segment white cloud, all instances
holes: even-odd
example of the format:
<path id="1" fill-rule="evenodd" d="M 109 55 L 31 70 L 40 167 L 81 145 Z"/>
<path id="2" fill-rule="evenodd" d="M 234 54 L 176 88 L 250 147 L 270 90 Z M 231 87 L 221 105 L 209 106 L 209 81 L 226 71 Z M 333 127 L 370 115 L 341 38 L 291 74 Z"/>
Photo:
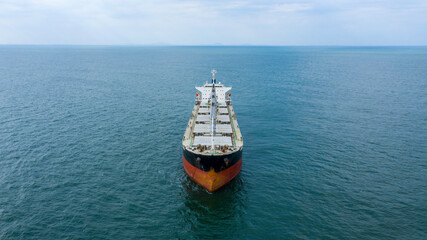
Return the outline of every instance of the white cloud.
<path id="1" fill-rule="evenodd" d="M 269 8 L 271 12 L 281 12 L 285 13 L 302 11 L 311 9 L 313 7 L 309 4 L 303 3 L 304 4 L 296 3 L 290 3 L 292 4 L 284 3 L 286 4 L 282 4 L 274 5 Z"/>
<path id="2" fill-rule="evenodd" d="M 47 44 L 147 44 L 165 42 L 173 44 L 208 44 L 219 43 L 237 45 L 242 43 L 264 45 L 309 45 L 326 44 L 330 45 L 385 44 L 427 44 L 427 4 L 422 1 L 379 1 L 356 0 L 339 2 L 330 0 L 286 1 L 275 0 L 267 1 L 200 1 L 148 0 L 144 1 L 130 0 L 117 1 L 109 0 L 104 1 L 98 0 L 24 0 L 20 1 L 0 0 L 0 43 Z"/>

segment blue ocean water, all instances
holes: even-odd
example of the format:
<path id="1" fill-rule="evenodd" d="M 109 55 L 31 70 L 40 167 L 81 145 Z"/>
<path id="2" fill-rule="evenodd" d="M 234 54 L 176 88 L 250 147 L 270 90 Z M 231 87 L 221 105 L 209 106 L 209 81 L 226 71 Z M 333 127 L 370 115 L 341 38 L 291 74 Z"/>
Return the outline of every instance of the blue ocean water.
<path id="1" fill-rule="evenodd" d="M 427 48 L 423 47 L 135 47 L 81 46 L 0 46 L 0 239 L 307 239 L 427 239 Z M 215 194 L 208 193 L 187 177 L 182 166 L 181 140 L 194 103 L 195 87 L 209 80 L 212 68 L 218 69 L 217 80 L 232 86 L 233 103 L 245 143 L 242 170 L 236 179 Z"/>

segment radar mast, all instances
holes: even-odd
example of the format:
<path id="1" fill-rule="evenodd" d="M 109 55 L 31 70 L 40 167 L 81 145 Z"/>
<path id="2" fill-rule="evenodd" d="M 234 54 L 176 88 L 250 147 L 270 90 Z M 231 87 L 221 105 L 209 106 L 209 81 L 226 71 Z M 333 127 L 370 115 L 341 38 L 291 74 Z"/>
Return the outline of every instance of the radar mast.
<path id="1" fill-rule="evenodd" d="M 212 75 L 212 83 L 216 83 L 215 76 L 215 75 L 217 71 L 214 69 L 211 71 Z"/>

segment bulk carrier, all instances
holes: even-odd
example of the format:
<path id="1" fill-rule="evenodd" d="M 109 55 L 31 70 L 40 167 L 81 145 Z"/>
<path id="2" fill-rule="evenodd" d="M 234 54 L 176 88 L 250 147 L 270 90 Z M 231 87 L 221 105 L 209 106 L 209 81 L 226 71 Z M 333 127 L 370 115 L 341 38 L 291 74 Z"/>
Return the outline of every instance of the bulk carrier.
<path id="1" fill-rule="evenodd" d="M 231 102 L 231 94 L 226 92 L 231 91 L 231 87 L 225 87 L 221 82 L 217 83 L 215 77 L 216 70 L 212 70 L 212 79 L 210 83 L 206 82 L 203 87 L 195 87 L 199 92 L 196 93 L 195 105 L 191 114 L 191 116 L 182 141 L 183 149 L 183 161 L 184 169 L 191 179 L 209 191 L 212 192 L 217 190 L 233 179 L 240 172 L 242 165 L 242 160 L 243 140 Z"/>

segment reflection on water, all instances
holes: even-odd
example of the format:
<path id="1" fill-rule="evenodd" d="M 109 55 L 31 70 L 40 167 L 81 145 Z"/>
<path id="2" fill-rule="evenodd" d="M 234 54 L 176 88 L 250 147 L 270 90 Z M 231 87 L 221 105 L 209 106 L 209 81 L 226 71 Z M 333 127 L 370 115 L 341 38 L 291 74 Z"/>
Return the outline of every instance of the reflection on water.
<path id="1" fill-rule="evenodd" d="M 182 207 L 178 210 L 184 221 L 188 231 L 192 232 L 192 236 L 205 239 L 210 238 L 216 239 L 225 236 L 230 237 L 234 236 L 242 226 L 246 207 L 247 193 L 245 189 L 244 178 L 241 172 L 237 177 L 213 194 L 204 189 L 194 182 L 186 175 L 182 179 L 182 198 L 184 199 Z"/>

